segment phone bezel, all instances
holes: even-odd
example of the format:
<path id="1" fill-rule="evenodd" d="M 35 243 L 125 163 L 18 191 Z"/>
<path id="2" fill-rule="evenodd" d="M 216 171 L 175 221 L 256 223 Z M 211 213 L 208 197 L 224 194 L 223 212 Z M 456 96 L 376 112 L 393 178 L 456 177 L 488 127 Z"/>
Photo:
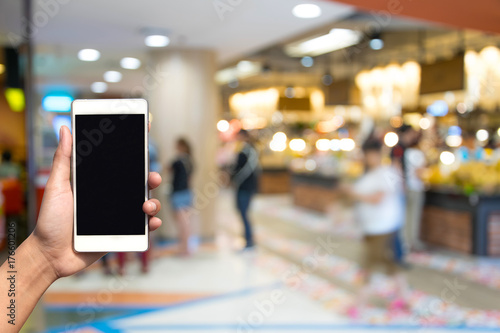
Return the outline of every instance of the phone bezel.
<path id="1" fill-rule="evenodd" d="M 73 197 L 74 215 L 73 238 L 73 244 L 75 252 L 143 252 L 148 250 L 149 244 L 148 217 L 146 213 L 144 223 L 145 231 L 144 235 L 77 235 L 77 220 L 76 215 L 77 211 L 76 200 L 77 191 L 76 164 L 76 145 L 73 143 L 72 152 L 72 177 Z M 146 202 L 149 198 L 148 180 L 149 172 L 149 133 L 148 129 L 149 119 L 148 104 L 146 100 L 142 99 L 78 99 L 73 101 L 71 114 L 72 122 L 72 132 L 73 142 L 76 143 L 75 132 L 75 115 L 100 115 L 107 114 L 111 115 L 130 114 L 143 114 L 145 120 L 144 125 L 145 141 L 145 171 L 144 176 L 145 190 L 144 197 Z"/>

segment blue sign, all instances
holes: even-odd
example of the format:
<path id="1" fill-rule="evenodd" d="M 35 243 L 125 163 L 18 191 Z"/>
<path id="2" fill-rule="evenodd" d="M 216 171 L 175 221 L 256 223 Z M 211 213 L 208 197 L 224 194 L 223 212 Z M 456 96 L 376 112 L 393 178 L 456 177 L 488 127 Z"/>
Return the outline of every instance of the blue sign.
<path id="1" fill-rule="evenodd" d="M 45 96 L 42 100 L 42 106 L 45 111 L 50 112 L 71 112 L 71 104 L 73 100 L 73 97 L 69 95 L 59 94 L 50 94 Z"/>

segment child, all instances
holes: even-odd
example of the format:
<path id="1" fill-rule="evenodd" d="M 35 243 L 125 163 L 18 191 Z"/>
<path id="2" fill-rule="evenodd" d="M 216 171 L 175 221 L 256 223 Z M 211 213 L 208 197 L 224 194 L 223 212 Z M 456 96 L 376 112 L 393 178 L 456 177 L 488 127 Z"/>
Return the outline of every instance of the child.
<path id="1" fill-rule="evenodd" d="M 404 293 L 406 289 L 406 282 L 404 278 L 399 272 L 399 268 L 392 252 L 392 243 L 394 234 L 400 227 L 400 222 L 404 213 L 404 208 L 401 200 L 402 182 L 397 181 L 401 177 L 399 172 L 393 166 L 382 166 L 382 144 L 375 140 L 369 140 L 363 145 L 364 158 L 367 171 L 352 187 L 345 187 L 344 190 L 348 196 L 356 202 L 355 209 L 355 215 L 363 232 L 363 243 L 364 247 L 363 264 L 365 271 L 363 286 L 357 298 L 357 305 L 348 309 L 348 316 L 357 317 L 360 309 L 365 308 L 370 291 L 370 280 L 375 266 L 382 266 L 387 274 L 395 277 L 398 287 L 399 296 L 390 306 L 394 308 L 403 308 L 405 304 L 404 299 Z"/>

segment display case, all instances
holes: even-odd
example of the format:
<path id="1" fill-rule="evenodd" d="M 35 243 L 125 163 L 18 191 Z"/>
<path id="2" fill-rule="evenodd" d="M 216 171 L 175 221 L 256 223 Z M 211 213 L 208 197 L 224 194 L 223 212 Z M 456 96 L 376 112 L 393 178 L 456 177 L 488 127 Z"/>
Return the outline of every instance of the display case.
<path id="1" fill-rule="evenodd" d="M 421 233 L 422 240 L 430 244 L 465 253 L 486 256 L 500 256 L 500 195 L 473 194 L 467 195 L 450 191 L 433 189 L 426 192 L 426 199 L 422 218 Z"/>
<path id="2" fill-rule="evenodd" d="M 291 176 L 291 190 L 294 204 L 297 206 L 306 208 L 322 212 L 326 212 L 328 208 L 338 197 L 338 190 L 339 178 L 334 176 L 326 176 L 314 173 L 293 173 Z"/>

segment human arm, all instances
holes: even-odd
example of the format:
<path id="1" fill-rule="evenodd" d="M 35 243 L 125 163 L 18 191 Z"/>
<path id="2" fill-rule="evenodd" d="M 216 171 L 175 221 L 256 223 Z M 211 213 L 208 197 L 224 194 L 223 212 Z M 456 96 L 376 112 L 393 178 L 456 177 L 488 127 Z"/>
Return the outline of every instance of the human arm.
<path id="1" fill-rule="evenodd" d="M 370 193 L 361 193 L 361 191 L 354 186 L 346 183 L 342 183 L 339 187 L 340 193 L 345 196 L 354 201 L 367 203 L 371 204 L 375 204 L 379 203 L 383 199 L 385 195 L 384 191 L 378 191 Z"/>
<path id="2" fill-rule="evenodd" d="M 60 134 L 60 142 L 55 154 L 51 173 L 47 185 L 35 230 L 19 247 L 11 257 L 15 260 L 14 270 L 8 260 L 0 268 L 0 306 L 8 306 L 15 300 L 15 325 L 8 323 L 8 317 L 0 321 L 0 331 L 9 333 L 19 331 L 40 298 L 49 286 L 59 278 L 75 274 L 99 259 L 105 253 L 78 253 L 73 250 L 72 240 L 73 232 L 73 195 L 70 182 L 72 139 L 69 129 L 63 125 Z M 161 220 L 155 216 L 160 209 L 160 202 L 156 199 L 150 199 L 143 204 L 143 211 L 150 216 L 149 223 L 150 230 L 156 230 L 161 224 Z M 161 182 L 161 177 L 156 173 L 149 173 L 149 185 L 151 189 L 157 187 Z M 13 287 L 7 278 L 15 275 Z M 11 289 L 15 289 L 14 294 L 9 295 Z M 17 273 L 8 273 L 13 270 Z"/>

